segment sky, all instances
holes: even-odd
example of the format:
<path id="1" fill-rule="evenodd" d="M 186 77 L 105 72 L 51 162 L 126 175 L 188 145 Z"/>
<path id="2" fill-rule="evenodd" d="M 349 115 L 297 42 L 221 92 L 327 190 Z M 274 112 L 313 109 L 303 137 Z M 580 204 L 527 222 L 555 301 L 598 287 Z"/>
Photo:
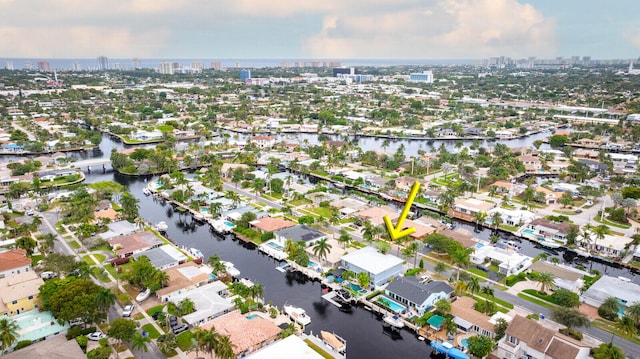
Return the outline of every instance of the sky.
<path id="1" fill-rule="evenodd" d="M 301 0 L 0 0 L 0 57 L 55 58 L 93 58 L 102 55 L 112 58 L 139 58 L 346 59 L 479 59 L 497 56 L 552 58 L 559 56 L 590 56 L 595 59 L 636 58 L 640 55 L 640 0 Z"/>

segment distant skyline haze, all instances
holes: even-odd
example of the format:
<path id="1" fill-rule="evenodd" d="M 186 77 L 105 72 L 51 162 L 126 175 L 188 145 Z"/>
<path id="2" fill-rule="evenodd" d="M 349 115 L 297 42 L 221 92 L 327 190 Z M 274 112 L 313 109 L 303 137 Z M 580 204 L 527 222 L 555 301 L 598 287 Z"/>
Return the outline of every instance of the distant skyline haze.
<path id="1" fill-rule="evenodd" d="M 95 58 L 102 55 L 112 58 L 305 58 L 332 59 L 476 59 L 496 56 L 552 58 L 560 56 L 590 56 L 594 58 L 637 58 L 640 54 L 640 27 L 636 18 L 640 12 L 640 2 L 631 0 L 594 1 L 518 0 L 302 0 L 116 0 L 112 1 L 36 0 L 0 0 L 0 57 L 53 58 Z"/>

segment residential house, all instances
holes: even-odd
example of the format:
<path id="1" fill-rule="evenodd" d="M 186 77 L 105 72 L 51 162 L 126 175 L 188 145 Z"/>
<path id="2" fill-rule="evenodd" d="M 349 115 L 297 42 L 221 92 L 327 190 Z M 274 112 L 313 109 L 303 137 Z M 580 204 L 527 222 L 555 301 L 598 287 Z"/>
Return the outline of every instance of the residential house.
<path id="1" fill-rule="evenodd" d="M 462 198 L 457 198 L 452 206 L 449 210 L 448 214 L 452 217 L 457 218 L 471 222 L 475 222 L 477 213 L 486 213 L 492 208 L 496 207 L 496 204 L 492 202 L 487 202 L 473 198 L 466 199 Z"/>
<path id="2" fill-rule="evenodd" d="M 286 228 L 292 227 L 296 225 L 296 223 L 285 219 L 281 217 L 265 217 L 251 222 L 249 224 L 263 233 L 270 232 L 274 232 Z"/>
<path id="3" fill-rule="evenodd" d="M 203 271 L 196 263 L 189 261 L 174 267 L 168 268 L 164 270 L 167 274 L 169 278 L 168 285 L 156 291 L 155 294 L 161 302 L 167 302 L 172 297 L 192 290 L 206 284 L 214 279 L 210 274 Z"/>
<path id="4" fill-rule="evenodd" d="M 538 173 L 543 172 L 541 160 L 536 156 L 526 155 L 522 155 L 517 158 L 524 164 L 525 168 L 525 173 Z"/>
<path id="5" fill-rule="evenodd" d="M 587 138 L 583 138 L 576 141 L 575 140 L 575 144 L 581 147 L 600 148 L 603 143 L 602 140 L 599 140 Z"/>
<path id="6" fill-rule="evenodd" d="M 408 193 L 410 192 L 415 182 L 424 182 L 424 180 L 420 180 L 416 178 L 408 176 L 402 176 L 394 179 L 396 189 L 403 192 Z"/>
<path id="7" fill-rule="evenodd" d="M 530 222 L 534 219 L 536 215 L 532 212 L 526 210 L 514 209 L 508 209 L 500 207 L 495 207 L 487 212 L 487 215 L 485 220 L 487 224 L 492 224 L 491 219 L 494 213 L 499 213 L 503 224 L 510 226 L 515 226 L 519 227 L 525 224 Z"/>
<path id="8" fill-rule="evenodd" d="M 551 190 L 541 186 L 539 186 L 534 189 L 536 193 L 543 193 L 544 203 L 548 205 L 556 203 L 561 198 L 561 194 L 560 196 L 555 192 Z"/>
<path id="9" fill-rule="evenodd" d="M 130 139 L 138 141 L 145 141 L 158 140 L 163 138 L 163 134 L 161 131 L 157 130 L 149 131 L 142 130 L 138 130 L 134 133 L 131 133 L 129 136 Z"/>
<path id="10" fill-rule="evenodd" d="M 350 216 L 359 211 L 369 208 L 370 207 L 366 203 L 356 199 L 350 198 L 345 198 L 331 203 L 331 207 L 338 209 L 340 216 L 343 218 Z"/>
<path id="11" fill-rule="evenodd" d="M 515 359 L 525 358 L 538 359 L 585 359 L 590 357 L 590 347 L 586 344 L 562 334 L 544 326 L 536 321 L 517 315 L 510 323 L 503 338 L 499 341 L 495 354 L 498 358 Z"/>
<path id="12" fill-rule="evenodd" d="M 200 286 L 189 291 L 172 296 L 168 300 L 177 305 L 183 300 L 188 298 L 194 303 L 196 310 L 195 312 L 182 316 L 182 318 L 188 325 L 192 326 L 201 325 L 214 319 L 220 316 L 230 312 L 234 309 L 234 305 L 232 301 L 226 285 L 220 281 L 216 281 Z"/>
<path id="13" fill-rule="evenodd" d="M 640 302 L 640 285 L 634 283 L 629 279 L 622 277 L 613 277 L 604 275 L 589 287 L 581 296 L 581 302 L 582 302 L 597 308 L 609 297 L 613 297 L 617 299 L 620 305 L 620 313 L 624 312 L 625 308 L 636 302 Z"/>
<path id="14" fill-rule="evenodd" d="M 181 252 L 175 247 L 171 245 L 163 245 L 158 247 L 157 247 L 133 254 L 133 258 L 137 259 L 142 256 L 146 256 L 149 260 L 157 269 L 164 270 L 169 268 L 178 266 L 179 264 L 184 263 L 188 260 L 188 256 Z"/>
<path id="15" fill-rule="evenodd" d="M 33 343 L 19 350 L 8 353 L 2 355 L 2 359 L 44 358 L 55 359 L 85 359 L 87 356 L 80 347 L 75 339 L 67 340 L 65 335 L 55 335 L 55 334 L 46 338 L 46 340 L 34 340 Z M 20 336 L 18 336 L 19 341 Z"/>
<path id="16" fill-rule="evenodd" d="M 262 314 L 252 314 L 253 317 L 248 317 L 238 311 L 233 311 L 200 326 L 204 330 L 209 330 L 215 327 L 215 331 L 221 335 L 228 336 L 232 344 L 234 353 L 236 357 L 243 357 L 264 347 L 278 340 L 281 329 L 270 320 L 263 317 Z"/>
<path id="17" fill-rule="evenodd" d="M 498 194 L 505 194 L 511 197 L 518 196 L 526 189 L 526 185 L 518 183 L 513 183 L 506 181 L 497 181 L 490 185 L 490 187 L 495 186 Z"/>
<path id="18" fill-rule="evenodd" d="M 499 270 L 499 272 L 507 276 L 521 273 L 527 269 L 532 263 L 533 258 L 514 251 L 512 251 L 487 245 L 475 249 L 470 258 L 473 263 L 480 265 L 487 263 L 497 263 Z"/>
<path id="19" fill-rule="evenodd" d="M 368 274 L 371 280 L 371 284 L 377 286 L 384 284 L 391 278 L 399 276 L 402 272 L 403 266 L 403 260 L 390 254 L 383 254 L 379 252 L 374 248 L 370 247 L 366 247 L 342 257 L 342 265 L 345 269 L 350 270 L 358 274 L 363 271 Z"/>
<path id="20" fill-rule="evenodd" d="M 393 221 L 398 218 L 399 214 L 388 206 L 384 206 L 380 207 L 373 207 L 354 213 L 354 216 L 358 218 L 362 222 L 369 222 L 375 225 L 380 225 L 384 223 L 383 217 L 388 216 Z"/>
<path id="21" fill-rule="evenodd" d="M 271 359 L 275 358 L 284 359 L 296 359 L 300 358 L 311 359 L 322 359 L 327 357 L 321 355 L 301 338 L 295 335 L 291 335 L 268 346 L 256 352 L 243 357 L 247 359 Z"/>
<path id="22" fill-rule="evenodd" d="M 590 274 L 575 268 L 560 264 L 551 263 L 543 260 L 539 260 L 531 265 L 528 270 L 540 273 L 551 273 L 555 278 L 555 288 L 559 288 L 566 289 L 579 294 L 584 284 L 583 277 Z"/>
<path id="23" fill-rule="evenodd" d="M 6 278 L 26 272 L 28 272 L 32 270 L 31 266 L 32 260 L 26 256 L 26 250 L 22 249 L 14 249 L 0 253 L 0 278 Z"/>
<path id="24" fill-rule="evenodd" d="M 37 300 L 39 293 L 39 287 L 45 283 L 35 271 L 27 271 L 17 274 L 17 273 L 8 277 L 0 279 L 0 316 L 13 316 L 38 307 Z"/>
<path id="25" fill-rule="evenodd" d="M 495 333 L 495 323 L 490 323 L 491 317 L 479 312 L 474 309 L 476 302 L 472 297 L 461 296 L 451 303 L 451 313 L 454 317 L 454 321 L 460 330 L 470 333 L 476 333 L 479 335 L 484 335 L 490 337 L 494 337 Z"/>
<path id="26" fill-rule="evenodd" d="M 109 244 L 114 250 L 119 258 L 128 257 L 134 254 L 142 252 L 152 248 L 158 247 L 164 244 L 153 232 L 147 231 L 125 235 L 108 240 Z"/>
<path id="27" fill-rule="evenodd" d="M 254 136 L 251 138 L 252 142 L 256 144 L 258 148 L 263 149 L 269 149 L 273 147 L 276 143 L 276 138 L 273 136 L 263 135 L 259 135 L 261 136 Z"/>
<path id="28" fill-rule="evenodd" d="M 537 218 L 526 225 L 526 228 L 522 231 L 522 235 L 530 239 L 540 241 L 552 241 L 561 242 L 562 244 L 566 244 L 566 235 L 568 234 L 571 224 L 566 222 L 556 222 L 541 218 Z"/>
<path id="29" fill-rule="evenodd" d="M 282 229 L 274 233 L 275 240 L 279 245 L 284 246 L 287 240 L 290 240 L 295 243 L 300 242 L 304 242 L 306 247 L 312 246 L 319 240 L 328 238 L 326 234 L 314 228 L 308 226 L 304 224 L 296 225 L 292 227 Z"/>
<path id="30" fill-rule="evenodd" d="M 415 277 L 399 277 L 389 283 L 385 290 L 385 294 L 390 298 L 410 308 L 412 308 L 421 316 L 432 307 L 434 306 L 436 302 L 442 299 L 448 299 L 453 292 L 452 288 L 444 282 L 440 281 L 431 281 L 425 284 L 419 283 Z"/>

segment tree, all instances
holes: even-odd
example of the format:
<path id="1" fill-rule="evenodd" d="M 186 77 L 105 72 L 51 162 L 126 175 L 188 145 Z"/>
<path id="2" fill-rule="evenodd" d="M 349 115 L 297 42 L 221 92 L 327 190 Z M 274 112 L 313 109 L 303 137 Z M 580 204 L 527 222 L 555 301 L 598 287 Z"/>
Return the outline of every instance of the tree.
<path id="1" fill-rule="evenodd" d="M 496 211 L 491 215 L 491 220 L 493 226 L 496 231 L 497 229 L 503 222 L 502 216 L 500 212 Z"/>
<path id="2" fill-rule="evenodd" d="M 435 304 L 435 312 L 440 315 L 445 315 L 451 311 L 451 303 L 449 300 L 445 299 L 439 299 Z"/>
<path id="3" fill-rule="evenodd" d="M 480 292 L 488 296 L 493 297 L 494 295 L 494 290 L 492 287 L 488 286 L 483 286 L 480 290 Z"/>
<path id="4" fill-rule="evenodd" d="M 48 299 L 48 307 L 57 319 L 61 321 L 72 321 L 79 318 L 86 323 L 95 322 L 104 317 L 104 313 L 99 310 L 97 297 L 102 288 L 88 279 L 75 279 L 64 284 L 56 290 L 54 294 Z"/>
<path id="5" fill-rule="evenodd" d="M 636 325 L 640 325 L 640 302 L 636 301 L 627 307 L 626 314 L 633 320 Z"/>
<path id="6" fill-rule="evenodd" d="M 577 239 L 580 233 L 580 230 L 578 226 L 573 224 L 568 227 L 567 233 L 565 237 L 567 242 L 567 245 L 575 245 Z"/>
<path id="7" fill-rule="evenodd" d="M 345 247 L 352 241 L 352 237 L 344 228 L 340 230 L 340 235 L 337 240 L 341 243 L 343 244 L 343 248 L 347 248 Z"/>
<path id="8" fill-rule="evenodd" d="M 13 345 L 17 338 L 19 328 L 16 322 L 12 319 L 5 317 L 0 319 L 0 341 L 2 352 Z"/>
<path id="9" fill-rule="evenodd" d="M 110 325 L 108 332 L 109 336 L 118 340 L 122 343 L 122 342 L 131 340 L 136 332 L 137 327 L 137 323 L 133 320 L 125 318 L 116 318 Z"/>
<path id="10" fill-rule="evenodd" d="M 563 209 L 564 208 L 571 204 L 573 200 L 573 195 L 569 192 L 564 192 L 559 200 L 559 203 L 563 205 Z"/>
<path id="11" fill-rule="evenodd" d="M 326 238 L 324 238 L 319 240 L 314 244 L 313 251 L 314 255 L 324 261 L 329 253 L 330 253 L 332 246 L 328 243 Z"/>
<path id="12" fill-rule="evenodd" d="M 121 197 L 122 214 L 127 220 L 132 221 L 139 215 L 139 200 L 128 192 L 124 192 Z"/>
<path id="13" fill-rule="evenodd" d="M 482 335 L 476 335 L 468 338 L 468 348 L 470 353 L 478 358 L 482 358 L 488 356 L 492 352 L 494 344 L 493 340 L 490 337 Z"/>
<path id="14" fill-rule="evenodd" d="M 375 243 L 376 248 L 380 253 L 385 254 L 391 250 L 391 246 L 388 242 L 381 240 L 380 240 Z"/>
<path id="15" fill-rule="evenodd" d="M 156 343 L 158 347 L 162 352 L 166 354 L 178 347 L 178 343 L 175 334 L 174 334 L 170 332 L 169 333 L 160 335 L 156 340 Z"/>
<path id="16" fill-rule="evenodd" d="M 597 244 L 597 240 L 603 240 L 608 232 L 609 232 L 609 230 L 608 226 L 607 226 L 603 224 L 596 226 L 594 230 L 594 233 L 596 237 L 596 241 L 594 244 L 595 247 Z"/>
<path id="17" fill-rule="evenodd" d="M 219 337 L 217 343 L 215 347 L 216 358 L 223 359 L 234 359 L 236 356 L 234 350 L 235 344 L 231 343 L 230 336 L 223 336 L 225 335 Z"/>
<path id="18" fill-rule="evenodd" d="M 543 272 L 538 275 L 534 280 L 535 281 L 540 285 L 540 292 L 544 293 L 549 289 L 553 288 L 555 285 L 555 276 L 552 274 L 548 272 Z"/>
<path id="19" fill-rule="evenodd" d="M 503 318 L 498 318 L 495 325 L 494 329 L 495 335 L 495 339 L 497 340 L 501 339 L 504 335 L 509 325 L 509 323 Z"/>
<path id="20" fill-rule="evenodd" d="M 602 317 L 609 320 L 614 320 L 618 318 L 619 309 L 619 305 L 618 300 L 614 297 L 608 297 L 598 308 L 598 314 Z"/>
<path id="21" fill-rule="evenodd" d="M 628 316 L 624 315 L 618 319 L 615 325 L 615 328 L 628 337 L 632 337 L 636 334 L 638 330 L 633 320 L 633 319 Z"/>
<path id="22" fill-rule="evenodd" d="M 366 272 L 361 272 L 357 274 L 358 285 L 362 288 L 368 288 L 370 284 L 370 278 L 368 273 Z"/>
<path id="23" fill-rule="evenodd" d="M 213 359 L 216 346 L 220 337 L 220 334 L 216 332 L 216 328 L 212 326 L 209 330 L 204 330 L 200 328 L 196 328 L 195 337 L 201 350 L 210 353 L 211 359 Z"/>
<path id="24" fill-rule="evenodd" d="M 553 320 L 565 326 L 569 329 L 580 327 L 590 327 L 590 321 L 588 317 L 576 309 L 572 308 L 557 307 L 552 309 L 552 316 Z"/>
<path id="25" fill-rule="evenodd" d="M 102 311 L 106 313 L 113 304 L 115 304 L 116 298 L 115 294 L 111 290 L 107 288 L 102 287 L 96 295 L 95 297 L 97 309 Z"/>
<path id="26" fill-rule="evenodd" d="M 551 296 L 555 302 L 559 305 L 563 307 L 570 308 L 576 308 L 580 306 L 580 301 L 579 296 L 575 293 L 569 290 L 562 288 L 560 288 L 555 290 Z"/>
<path id="27" fill-rule="evenodd" d="M 458 267 L 456 281 L 460 281 L 460 274 L 461 268 L 466 267 L 470 262 L 470 254 L 473 249 L 467 248 L 458 248 L 457 250 L 450 254 L 452 263 Z"/>
<path id="28" fill-rule="evenodd" d="M 624 359 L 625 357 L 624 351 L 615 346 L 611 343 L 605 343 L 601 344 L 598 348 L 593 351 L 593 359 Z"/>
<path id="29" fill-rule="evenodd" d="M 19 248 L 26 250 L 28 256 L 31 256 L 33 253 L 35 248 L 37 247 L 37 243 L 33 238 L 24 236 L 16 240 L 16 246 Z"/>
<path id="30" fill-rule="evenodd" d="M 362 235 L 366 242 L 371 243 L 376 235 L 377 231 L 376 226 L 367 221 L 368 222 L 364 222 L 364 228 L 362 232 Z"/>
<path id="31" fill-rule="evenodd" d="M 196 308 L 194 302 L 189 298 L 185 298 L 179 302 L 179 306 L 180 312 L 183 315 L 190 314 L 196 311 Z"/>
<path id="32" fill-rule="evenodd" d="M 220 257 L 216 254 L 214 254 L 208 258 L 207 263 L 208 264 L 212 267 L 212 272 L 218 277 L 221 273 L 225 273 L 226 269 L 226 266 L 222 263 Z"/>
<path id="33" fill-rule="evenodd" d="M 472 295 L 480 289 L 479 279 L 474 276 L 471 276 L 467 282 L 466 288 Z"/>
<path id="34" fill-rule="evenodd" d="M 142 353 L 142 357 L 144 357 L 144 353 L 148 351 L 148 349 L 147 344 L 151 342 L 151 341 L 150 337 L 146 335 L 142 335 L 142 333 L 138 331 L 135 331 L 131 341 L 132 348 L 135 349 L 140 350 Z"/>

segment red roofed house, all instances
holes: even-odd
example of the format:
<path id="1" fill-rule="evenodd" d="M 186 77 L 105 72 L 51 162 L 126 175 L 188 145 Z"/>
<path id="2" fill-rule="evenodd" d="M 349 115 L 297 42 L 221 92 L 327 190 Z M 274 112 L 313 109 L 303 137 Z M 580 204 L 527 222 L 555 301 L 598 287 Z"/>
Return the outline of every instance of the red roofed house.
<path id="1" fill-rule="evenodd" d="M 253 314 L 251 319 L 249 319 L 238 311 L 234 311 L 206 323 L 200 326 L 203 330 L 208 330 L 214 326 L 216 332 L 222 335 L 229 336 L 233 346 L 234 353 L 238 358 L 254 351 L 274 342 L 279 338 L 280 328 L 269 320 L 262 317 L 262 314 Z"/>
<path id="2" fill-rule="evenodd" d="M 273 232 L 282 229 L 292 227 L 297 224 L 293 222 L 280 217 L 265 217 L 254 221 L 253 220 L 250 224 L 254 227 L 262 232 Z"/>
<path id="3" fill-rule="evenodd" d="M 15 249 L 0 253 L 0 278 L 10 277 L 14 275 L 30 271 L 32 260 L 26 256 L 26 250 L 22 249 Z"/>

